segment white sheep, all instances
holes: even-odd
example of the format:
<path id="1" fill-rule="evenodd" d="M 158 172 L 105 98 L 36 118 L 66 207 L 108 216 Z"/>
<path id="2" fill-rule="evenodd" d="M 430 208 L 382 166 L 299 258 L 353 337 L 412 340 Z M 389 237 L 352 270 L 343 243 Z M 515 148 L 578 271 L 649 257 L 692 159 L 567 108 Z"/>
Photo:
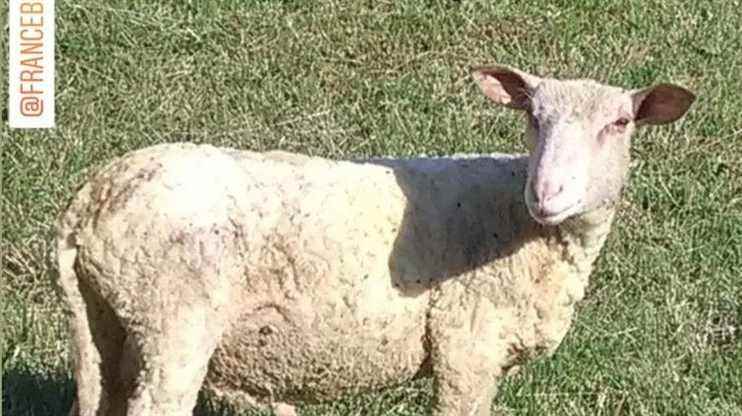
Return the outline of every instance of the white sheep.
<path id="1" fill-rule="evenodd" d="M 553 353 L 567 332 L 575 303 L 582 298 L 593 263 L 607 235 L 628 170 L 630 137 L 636 125 L 670 123 L 685 114 L 695 97 L 687 90 L 667 83 L 633 92 L 584 80 L 563 81 L 537 77 L 502 65 L 474 70 L 473 77 L 492 101 L 525 112 L 530 156 L 496 155 L 438 158 L 333 161 L 279 152 L 257 153 L 188 144 L 159 145 L 124 155 L 90 178 L 60 218 L 58 229 L 59 280 L 71 313 L 77 395 L 73 415 L 183 416 L 191 413 L 201 386 L 224 398 L 253 405 L 272 404 L 284 414 L 294 414 L 289 404 L 321 401 L 349 393 L 372 390 L 430 374 L 434 380 L 434 415 L 488 415 L 498 379 L 509 369 L 537 355 Z"/>

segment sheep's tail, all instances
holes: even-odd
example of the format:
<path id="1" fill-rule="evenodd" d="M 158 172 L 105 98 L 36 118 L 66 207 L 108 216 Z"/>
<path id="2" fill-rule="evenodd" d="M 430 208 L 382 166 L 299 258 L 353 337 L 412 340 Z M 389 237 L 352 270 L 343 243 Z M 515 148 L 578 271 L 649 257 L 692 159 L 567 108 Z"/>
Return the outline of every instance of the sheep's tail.
<path id="1" fill-rule="evenodd" d="M 57 285 L 61 291 L 64 299 L 73 314 L 81 313 L 85 313 L 82 297 L 79 287 L 75 266 L 78 252 L 77 239 L 77 231 L 81 222 L 80 213 L 82 194 L 86 190 L 87 186 L 80 190 L 67 208 L 59 215 L 56 225 L 56 257 L 58 274 Z M 78 305 L 83 308 L 77 308 Z"/>
<path id="2" fill-rule="evenodd" d="M 56 258 L 58 274 L 57 281 L 57 288 L 62 298 L 65 309 L 67 313 L 70 333 L 70 353 L 73 369 L 73 373 L 78 385 L 78 391 L 69 414 L 73 416 L 80 414 L 80 391 L 82 387 L 82 378 L 84 363 L 85 349 L 81 340 L 86 339 L 92 342 L 89 325 L 87 325 L 88 317 L 87 311 L 75 268 L 78 252 L 77 241 L 77 231 L 80 220 L 79 215 L 76 211 L 77 198 L 59 215 L 56 226 Z M 91 385 L 100 380 L 91 380 Z"/>

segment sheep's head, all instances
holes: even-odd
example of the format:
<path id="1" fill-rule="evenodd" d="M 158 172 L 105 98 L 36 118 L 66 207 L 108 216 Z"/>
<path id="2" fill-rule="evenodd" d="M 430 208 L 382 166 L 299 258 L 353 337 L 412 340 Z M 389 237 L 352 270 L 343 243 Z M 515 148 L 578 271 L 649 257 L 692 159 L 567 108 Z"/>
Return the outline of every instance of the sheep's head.
<path id="1" fill-rule="evenodd" d="M 527 119 L 526 139 L 530 152 L 528 178 L 525 190 L 525 199 L 532 217 L 542 224 L 555 225 L 570 217 L 576 216 L 613 203 L 619 198 L 628 171 L 630 138 L 636 127 L 647 124 L 663 124 L 672 122 L 683 116 L 696 97 L 684 88 L 668 84 L 661 84 L 640 90 L 628 90 L 600 84 L 590 80 L 561 80 L 542 78 L 503 66 L 474 69 L 473 75 L 485 95 L 498 104 L 524 111 Z"/>

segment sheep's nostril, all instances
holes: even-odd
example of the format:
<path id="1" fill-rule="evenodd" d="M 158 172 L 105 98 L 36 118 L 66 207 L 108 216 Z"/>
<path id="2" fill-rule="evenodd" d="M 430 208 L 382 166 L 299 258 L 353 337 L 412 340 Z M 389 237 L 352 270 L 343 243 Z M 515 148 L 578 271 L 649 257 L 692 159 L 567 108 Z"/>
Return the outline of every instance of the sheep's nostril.
<path id="1" fill-rule="evenodd" d="M 549 196 L 550 197 L 554 197 L 562 193 L 564 189 L 564 187 L 563 185 L 559 185 L 557 190 L 550 193 Z"/>
<path id="2" fill-rule="evenodd" d="M 538 197 L 537 197 L 540 201 L 545 202 L 549 200 L 554 198 L 562 193 L 564 189 L 564 185 L 557 185 L 551 182 L 544 182 L 541 188 L 541 192 L 537 192 Z"/>

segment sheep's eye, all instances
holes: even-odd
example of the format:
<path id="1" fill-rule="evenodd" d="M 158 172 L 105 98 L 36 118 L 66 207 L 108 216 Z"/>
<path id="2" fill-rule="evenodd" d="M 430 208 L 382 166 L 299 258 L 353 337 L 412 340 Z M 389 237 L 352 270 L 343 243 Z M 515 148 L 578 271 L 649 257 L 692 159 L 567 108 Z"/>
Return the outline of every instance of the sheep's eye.
<path id="1" fill-rule="evenodd" d="M 624 127 L 628 125 L 629 123 L 629 119 L 624 117 L 622 117 L 613 122 L 613 126 L 614 125 L 618 127 Z"/>

